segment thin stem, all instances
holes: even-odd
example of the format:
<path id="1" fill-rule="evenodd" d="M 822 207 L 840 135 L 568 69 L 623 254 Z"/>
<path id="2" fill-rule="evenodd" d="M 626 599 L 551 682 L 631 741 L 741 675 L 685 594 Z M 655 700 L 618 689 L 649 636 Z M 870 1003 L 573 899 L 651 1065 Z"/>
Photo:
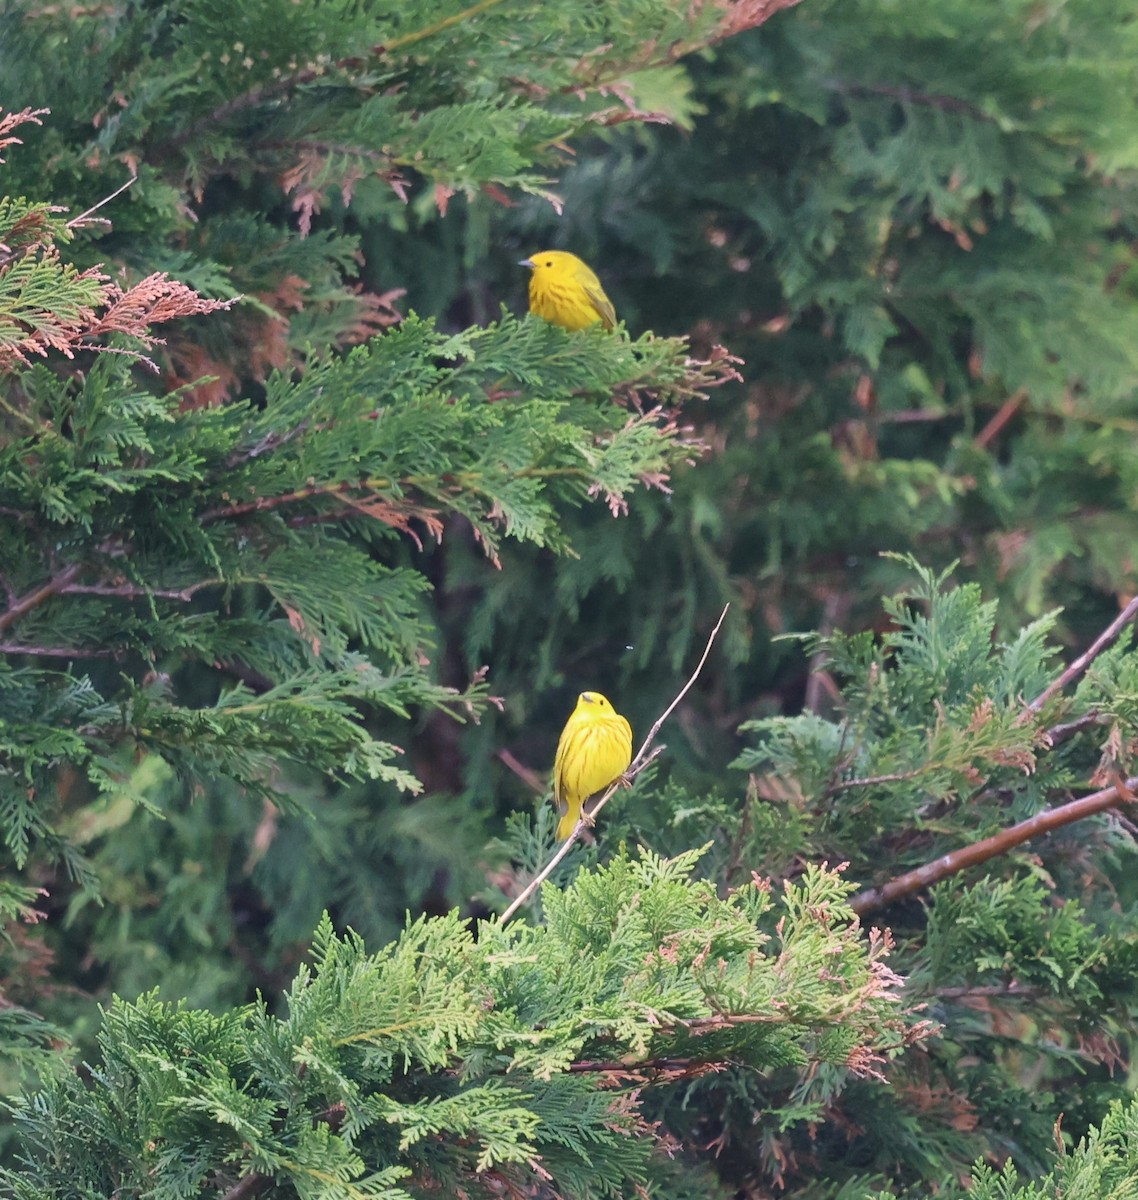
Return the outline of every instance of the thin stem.
<path id="1" fill-rule="evenodd" d="M 267 100 L 286 93 L 320 77 L 320 70 L 310 67 L 291 75 L 260 85 L 226 102 L 192 123 L 183 131 L 169 139 L 166 144 L 167 150 L 176 150 L 206 129 L 219 123 L 231 116 Z"/>
<path id="2" fill-rule="evenodd" d="M 225 460 L 225 469 L 228 471 L 270 452 L 274 452 L 308 431 L 310 423 L 306 418 L 285 431 L 272 430 L 252 446 L 247 446 L 231 453 Z"/>
<path id="3" fill-rule="evenodd" d="M 1097 657 L 1114 643 L 1124 629 L 1138 617 L 1138 597 L 1134 597 L 1119 615 L 1096 639 L 1084 654 L 1076 659 L 1042 692 L 1027 706 L 1030 714 L 1038 713 L 1044 706 L 1070 683 L 1081 678 Z"/>
<path id="4" fill-rule="evenodd" d="M 210 579 L 191 584 L 182 589 L 153 589 L 142 586 L 129 584 L 117 585 L 70 585 L 60 590 L 61 594 L 74 595 L 91 595 L 133 598 L 159 598 L 189 601 L 195 593 L 205 588 L 215 586 L 221 581 Z"/>
<path id="5" fill-rule="evenodd" d="M 672 1073 L 676 1072 L 683 1073 L 694 1067 L 699 1068 L 708 1065 L 700 1060 L 685 1058 L 661 1058 L 627 1064 L 616 1062 L 582 1060 L 571 1063 L 567 1069 L 569 1073 L 609 1073 L 630 1078 L 637 1078 L 644 1071 Z"/>
<path id="6" fill-rule="evenodd" d="M 464 10 L 424 28 L 385 43 L 377 49 L 388 55 L 394 50 L 399 50 L 462 22 L 494 7 L 504 0 L 479 0 L 479 2 Z"/>
<path id="7" fill-rule="evenodd" d="M 261 497 L 255 500 L 210 509 L 203 513 L 200 519 L 203 524 L 244 515 L 253 512 L 269 511 L 289 504 L 307 500 L 320 495 L 333 495 L 347 490 L 350 485 L 343 483 L 337 485 L 315 484 L 271 497 Z"/>
<path id="8" fill-rule="evenodd" d="M 113 192 L 77 216 L 67 222 L 67 228 L 72 229 L 79 228 L 85 220 L 95 212 L 132 186 L 137 180 L 137 175 L 134 175 Z"/>
<path id="9" fill-rule="evenodd" d="M 543 795 L 545 791 L 544 782 L 539 773 L 525 766 L 508 750 L 502 749 L 497 752 L 496 757 L 511 771 L 517 776 L 532 790 L 539 795 Z"/>
<path id="10" fill-rule="evenodd" d="M 0 394 L 0 409 L 8 413 L 9 415 L 37 433 L 44 433 L 44 428 L 27 414 L 23 412 L 10 403 Z"/>
<path id="11" fill-rule="evenodd" d="M 1115 641 L 1123 629 L 1138 616 L 1138 597 L 1137 596 L 1099 636 L 1083 655 L 1075 660 L 1042 692 L 1028 705 L 1021 722 L 1036 714 L 1069 683 L 1082 676 L 1097 657 Z M 847 790 L 915 779 L 930 768 L 926 766 L 908 771 L 834 782 L 823 793 L 828 796 Z M 1097 710 L 1093 710 L 1069 722 L 1057 724 L 1046 730 L 1044 735 L 1048 748 L 1058 745 L 1085 729 L 1099 723 L 1102 718 Z"/>
<path id="12" fill-rule="evenodd" d="M 504 925 L 530 898 L 571 850 L 582 830 L 593 823 L 597 814 L 625 781 L 632 779 L 664 751 L 665 746 L 659 746 L 644 761 L 630 766 L 623 776 L 610 785 L 593 807 L 592 812 L 586 816 L 583 812 L 570 836 L 564 841 L 546 865 L 504 911 L 498 921 Z"/>
<path id="13" fill-rule="evenodd" d="M 897 100 L 903 103 L 932 107 L 943 111 L 967 114 L 982 121 L 991 122 L 992 118 L 974 105 L 955 96 L 919 92 L 906 86 L 855 84 L 848 84 L 838 81 L 832 81 L 824 85 L 831 91 L 861 98 L 878 97 Z"/>
<path id="14" fill-rule="evenodd" d="M 974 439 L 974 446 L 978 448 L 987 448 L 991 443 L 1020 410 L 1027 401 L 1028 393 L 1026 389 L 1020 388 L 1009 397 Z"/>
<path id="15" fill-rule="evenodd" d="M 948 409 L 941 411 L 915 409 L 886 411 L 874 415 L 874 420 L 879 424 L 932 423 L 957 418 L 959 414 Z"/>
<path id="16" fill-rule="evenodd" d="M 4 612 L 0 612 L 0 633 L 9 628 L 35 608 L 63 590 L 76 579 L 83 569 L 81 564 L 72 564 L 47 582 L 10 605 Z"/>
<path id="17" fill-rule="evenodd" d="M 409 476 L 396 480 L 385 477 L 368 478 L 354 485 L 344 481 L 326 484 L 313 484 L 285 493 L 217 507 L 206 511 L 200 518 L 203 523 L 246 515 L 255 512 L 263 512 L 322 496 L 333 497 L 346 494 L 355 487 L 365 494 L 409 488 L 430 489 L 432 495 L 441 493 L 440 483 L 452 490 L 477 487 L 487 476 L 483 471 L 449 472 L 443 480 L 436 476 Z M 591 478 L 587 468 L 575 467 L 523 468 L 511 473 L 511 478 L 529 478 L 548 479 L 558 477 L 572 477 Z M 400 501 L 392 496 L 388 502 L 396 506 Z"/>
<path id="18" fill-rule="evenodd" d="M 1104 722 L 1098 710 L 1091 711 L 1069 722 L 1061 723 L 1051 727 L 1047 730 L 1045 736 L 1050 748 L 1068 740 L 1085 729 Z"/>
<path id="19" fill-rule="evenodd" d="M 220 1200 L 247 1200 L 258 1195 L 274 1182 L 270 1176 L 254 1173 L 243 1178 L 221 1196 Z"/>
<path id="20" fill-rule="evenodd" d="M 81 658 L 100 658 L 115 657 L 116 651 L 106 649 L 97 650 L 72 647 L 50 647 L 0 642 L 0 654 L 13 655 L 25 655 L 39 657 L 51 657 L 72 659 Z"/>
<path id="21" fill-rule="evenodd" d="M 933 995 L 941 999 L 966 999 L 970 997 L 991 997 L 1032 998 L 1039 995 L 1039 989 L 1031 986 L 1010 983 L 1008 984 L 985 985 L 951 986 L 934 989 Z"/>
<path id="22" fill-rule="evenodd" d="M 726 604 L 709 637 L 697 667 L 682 689 L 664 712 L 653 725 L 632 764 L 633 769 L 648 750 L 654 738 L 666 720 L 686 695 L 698 678 L 706 662 L 716 638 L 730 608 L 730 604 Z"/>
<path id="23" fill-rule="evenodd" d="M 886 774 L 875 776 L 836 781 L 826 789 L 825 795 L 831 796 L 846 790 L 868 787 L 891 783 L 902 782 L 916 778 L 930 769 L 930 765 L 909 771 Z"/>

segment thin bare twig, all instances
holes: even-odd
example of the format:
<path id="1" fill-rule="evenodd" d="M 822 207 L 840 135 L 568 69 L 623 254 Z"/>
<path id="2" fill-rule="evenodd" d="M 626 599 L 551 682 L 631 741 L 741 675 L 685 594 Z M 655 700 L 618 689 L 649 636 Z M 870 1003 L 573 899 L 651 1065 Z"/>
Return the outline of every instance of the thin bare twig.
<path id="1" fill-rule="evenodd" d="M 496 752 L 496 757 L 511 771 L 516 775 L 532 790 L 539 795 L 543 795 L 546 790 L 545 783 L 539 773 L 523 765 L 508 749 L 502 749 Z"/>
<path id="2" fill-rule="evenodd" d="M 960 999 L 994 997 L 1021 998 L 1033 998 L 1039 995 L 1039 989 L 1032 986 L 1013 983 L 1006 984 L 951 986 L 934 989 L 933 995 L 940 999 Z"/>
<path id="3" fill-rule="evenodd" d="M 268 433 L 252 446 L 246 446 L 232 452 L 225 460 L 224 466 L 227 471 L 270 452 L 274 452 L 308 431 L 310 426 L 309 420 L 305 419 L 283 432 L 275 430 Z"/>
<path id="4" fill-rule="evenodd" d="M 132 186 L 137 180 L 137 175 L 134 175 L 113 192 L 77 216 L 67 222 L 67 228 L 72 229 L 80 228 L 87 219 L 100 208 L 107 204 Z M 99 220 L 109 223 L 104 217 Z"/>
<path id="5" fill-rule="evenodd" d="M 1068 684 L 1081 678 L 1096 658 L 1114 643 L 1124 629 L 1138 617 L 1138 597 L 1134 597 L 1118 616 L 1095 640 L 1085 653 L 1076 659 L 1042 692 L 1028 706 L 1029 713 L 1037 713 Z"/>
<path id="6" fill-rule="evenodd" d="M 848 790 L 876 786 L 890 783 L 905 782 L 918 777 L 931 768 L 927 766 L 907 771 L 836 781 L 827 788 L 824 795 L 829 796 Z"/>
<path id="7" fill-rule="evenodd" d="M 595 816 L 617 790 L 647 767 L 665 749 L 661 745 L 642 761 L 636 760 L 619 780 L 614 781 L 598 800 L 589 816 L 582 815 L 570 836 L 565 840 L 545 866 L 511 903 L 498 920 L 504 925 L 537 890 L 569 852 L 583 828 L 595 820 Z"/>
<path id="8" fill-rule="evenodd" d="M 414 44 L 424 39 L 480 14 L 502 2 L 502 0 L 478 0 L 478 2 L 457 13 L 441 19 L 431 25 L 385 43 L 380 48 L 385 55 L 389 55 L 394 50 L 401 50 L 408 45 Z"/>
<path id="9" fill-rule="evenodd" d="M 1066 825 L 1104 811 L 1134 799 L 1133 790 L 1138 787 L 1138 776 L 1120 780 L 1110 787 L 1039 813 L 990 837 L 977 841 L 903 874 L 878 887 L 867 889 L 850 899 L 850 906 L 858 916 L 864 916 L 901 898 L 922 890 L 951 875 L 1005 853 L 1016 846 Z"/>
<path id="10" fill-rule="evenodd" d="M 506 923 L 537 890 L 567 854 L 583 829 L 593 823 L 597 814 L 624 783 L 634 778 L 664 751 L 663 745 L 652 749 L 652 744 L 664 723 L 698 679 L 729 609 L 729 603 L 724 608 L 709 637 L 699 662 L 691 676 L 677 695 L 651 727 L 636 756 L 622 777 L 609 786 L 588 815 L 582 814 L 573 831 L 545 866 L 498 918 L 501 924 Z"/>
<path id="11" fill-rule="evenodd" d="M 202 524 L 208 524 L 221 519 L 230 519 L 251 513 L 272 510 L 282 506 L 316 498 L 345 492 L 352 486 L 345 481 L 338 484 L 310 484 L 292 491 L 271 496 L 263 496 L 251 501 L 228 504 L 209 509 L 200 515 L 199 520 Z"/>
<path id="12" fill-rule="evenodd" d="M 188 601 L 192 599 L 195 593 L 205 588 L 217 586 L 220 580 L 207 579 L 186 586 L 180 589 L 149 588 L 132 584 L 115 584 L 69 585 L 61 589 L 61 594 L 72 595 L 87 595 L 132 598 L 156 598 Z"/>
<path id="13" fill-rule="evenodd" d="M 974 439 L 974 446 L 982 449 L 988 447 L 991 443 L 1020 410 L 1028 399 L 1027 389 L 1021 387 L 1009 397 Z"/>
<path id="14" fill-rule="evenodd" d="M 929 410 L 912 409 L 908 410 L 894 410 L 875 414 L 875 420 L 879 424 L 899 423 L 897 424 L 935 422 L 953 419 L 957 414 L 949 410 Z"/>
<path id="15" fill-rule="evenodd" d="M 833 701 L 837 699 L 832 677 L 826 668 L 828 664 L 829 650 L 819 649 L 812 656 L 807 668 L 807 685 L 803 705 L 804 710 L 821 714 L 823 693 L 828 693 Z M 819 634 L 821 639 L 829 639 L 848 615 L 851 603 L 850 597 L 846 593 L 832 592 L 825 599 Z"/>
<path id="16" fill-rule="evenodd" d="M 103 658 L 121 656 L 122 652 L 109 649 L 86 649 L 75 647 L 51 647 L 4 642 L 0 642 L 0 654 L 11 655 L 24 655 L 38 657 L 51 657 L 72 659 L 85 658 Z"/>
<path id="17" fill-rule="evenodd" d="M 1046 730 L 1045 735 L 1047 747 L 1052 748 L 1068 740 L 1072 737 L 1086 729 L 1096 725 L 1106 723 L 1100 712 L 1095 708 L 1086 713 L 1068 722 L 1060 723 L 1053 726 Z"/>
<path id="18" fill-rule="evenodd" d="M 44 584 L 18 599 L 0 614 L 0 632 L 6 630 L 35 608 L 63 590 L 74 581 L 83 569 L 82 564 L 72 564 Z"/>
<path id="19" fill-rule="evenodd" d="M 673 1026 L 663 1025 L 659 1028 L 664 1032 L 672 1032 L 680 1028 L 686 1032 L 700 1034 L 706 1032 L 712 1032 L 748 1024 L 771 1024 L 786 1023 L 787 1017 L 785 1013 L 724 1013 L 712 1016 L 676 1021 Z"/>
<path id="20" fill-rule="evenodd" d="M 664 712 L 651 727 L 647 736 L 634 760 L 630 769 L 636 768 L 646 754 L 652 742 L 664 723 L 686 695 L 698 678 L 706 662 L 716 638 L 730 608 L 730 604 L 726 604 L 709 637 L 702 655 L 693 673 L 679 693 Z"/>
<path id="21" fill-rule="evenodd" d="M 616 1062 L 583 1060 L 572 1062 L 566 1070 L 571 1074 L 594 1073 L 607 1073 L 634 1079 L 641 1078 L 641 1072 L 665 1073 L 682 1072 L 707 1065 L 698 1060 L 689 1058 L 665 1058 L 647 1060 L 630 1064 Z"/>
<path id="22" fill-rule="evenodd" d="M 948 95 L 923 93 L 905 86 L 850 84 L 839 81 L 828 81 L 825 85 L 829 90 L 861 98 L 879 97 L 898 100 L 903 103 L 932 107 L 942 111 L 967 114 L 983 121 L 992 121 L 992 117 L 974 105 L 957 97 Z"/>

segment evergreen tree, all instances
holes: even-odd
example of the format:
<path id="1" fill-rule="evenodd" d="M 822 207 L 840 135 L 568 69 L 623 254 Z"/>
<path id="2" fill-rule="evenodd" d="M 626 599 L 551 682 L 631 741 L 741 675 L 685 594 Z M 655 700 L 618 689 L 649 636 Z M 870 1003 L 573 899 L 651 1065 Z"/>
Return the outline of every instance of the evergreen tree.
<path id="1" fill-rule="evenodd" d="M 0 62 L 9 88 L 0 226 L 0 684 L 4 1041 L 10 1057 L 42 1073 L 14 1108 L 10 1194 L 473 1194 L 947 1196 L 1131 1195 L 1135 903 L 1127 806 L 1134 793 L 1133 423 L 1135 394 L 1133 13 L 1111 0 L 901 10 L 883 0 L 811 1 L 762 24 L 782 3 L 536 5 L 527 0 L 459 5 L 121 5 L 69 12 L 18 1 L 0 11 Z M 725 599 L 733 605 L 706 669 L 665 730 L 668 752 L 604 809 L 596 848 L 573 849 L 519 927 L 442 915 L 475 892 L 496 908 L 549 859 L 550 814 L 512 816 L 503 844 L 486 846 L 486 829 L 532 801 L 574 691 L 600 686 L 642 732 L 677 692 Z M 543 244 L 567 245 L 596 265 L 632 334 L 571 336 L 501 310 L 524 286 L 515 260 Z M 78 1076 L 42 1050 L 71 1034 L 90 1066 Z M 118 991 L 97 1033 L 89 996 Z M 297 965 L 319 920 L 315 969 Z"/>

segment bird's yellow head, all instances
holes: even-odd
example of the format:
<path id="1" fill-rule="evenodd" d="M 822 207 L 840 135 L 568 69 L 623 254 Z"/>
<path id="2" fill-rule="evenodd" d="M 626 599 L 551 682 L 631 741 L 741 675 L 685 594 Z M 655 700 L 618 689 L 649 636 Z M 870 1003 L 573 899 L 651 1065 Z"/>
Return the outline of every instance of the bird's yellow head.
<path id="1" fill-rule="evenodd" d="M 553 250 L 544 250 L 520 261 L 519 265 L 530 268 L 538 278 L 543 277 L 553 278 L 573 276 L 578 268 L 585 265 L 579 257 L 569 252 Z"/>
<path id="2" fill-rule="evenodd" d="M 609 700 L 603 695 L 597 692 L 584 692 L 579 695 L 577 705 L 577 711 L 588 711 L 597 715 L 613 713 L 614 709 Z"/>

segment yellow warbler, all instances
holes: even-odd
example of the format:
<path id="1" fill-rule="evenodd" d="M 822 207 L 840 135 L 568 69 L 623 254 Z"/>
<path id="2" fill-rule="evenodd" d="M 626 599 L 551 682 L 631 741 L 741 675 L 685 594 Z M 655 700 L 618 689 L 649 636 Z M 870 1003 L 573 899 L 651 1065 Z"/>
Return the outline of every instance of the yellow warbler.
<path id="1" fill-rule="evenodd" d="M 561 734 L 556 752 L 553 776 L 554 798 L 562 815 L 557 830 L 558 841 L 569 837 L 581 815 L 583 804 L 588 797 L 602 790 L 619 778 L 630 764 L 632 755 L 632 734 L 629 722 L 615 711 L 607 698 L 596 692 L 584 692 L 579 695 L 577 703 Z"/>
<path id="2" fill-rule="evenodd" d="M 584 329 L 600 321 L 607 330 L 616 324 L 615 310 L 595 273 L 577 256 L 564 251 L 546 250 L 523 260 L 519 264 L 533 270 L 529 285 L 529 309 L 535 315 L 571 331 Z"/>

